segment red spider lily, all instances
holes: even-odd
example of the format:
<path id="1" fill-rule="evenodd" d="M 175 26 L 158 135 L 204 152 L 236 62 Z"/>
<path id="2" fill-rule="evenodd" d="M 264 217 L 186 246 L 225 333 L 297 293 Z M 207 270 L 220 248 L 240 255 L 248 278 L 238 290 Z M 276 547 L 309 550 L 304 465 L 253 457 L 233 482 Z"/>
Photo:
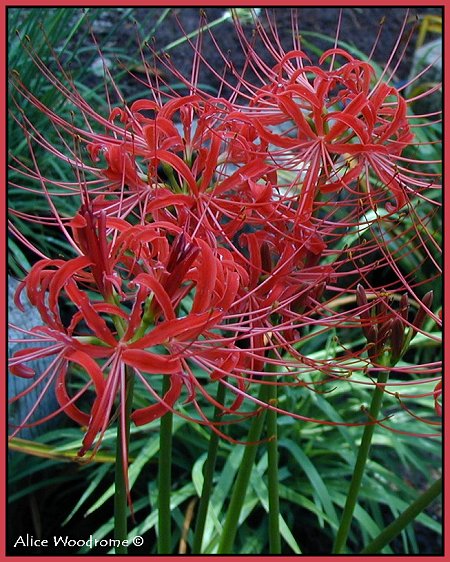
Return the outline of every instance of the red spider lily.
<path id="1" fill-rule="evenodd" d="M 103 279 L 100 260 L 94 263 L 87 255 L 67 260 L 43 260 L 35 265 L 19 289 L 17 300 L 25 287 L 31 303 L 39 310 L 46 327 L 35 328 L 34 335 L 54 344 L 50 347 L 21 350 L 14 355 L 11 362 L 11 370 L 15 375 L 31 377 L 35 375 L 25 364 L 36 357 L 55 356 L 58 362 L 56 394 L 62 410 L 76 421 L 88 426 L 81 454 L 91 447 L 97 434 L 102 436 L 109 423 L 116 396 L 123 392 L 125 366 L 133 372 L 156 399 L 156 404 L 135 411 L 131 417 L 139 426 L 163 415 L 180 397 L 183 387 L 188 390 L 188 401 L 195 401 L 195 385 L 189 361 L 213 357 L 219 363 L 229 361 L 234 347 L 231 339 L 226 345 L 216 344 L 213 331 L 235 298 L 238 287 L 238 276 L 230 260 L 223 263 L 203 240 L 189 241 L 184 233 L 158 224 L 134 227 L 114 219 L 119 233 L 114 244 L 107 245 L 106 236 L 103 243 L 109 262 L 105 268 L 117 281 L 120 294 L 96 281 Z M 76 363 L 85 371 L 90 382 L 73 398 L 67 388 L 67 376 L 71 363 Z M 164 397 L 158 397 L 147 377 L 156 374 L 168 375 L 171 379 L 171 388 Z M 92 387 L 96 391 L 90 414 L 85 413 L 74 404 Z M 76 310 L 69 325 L 65 325 L 62 310 L 64 293 L 64 307 L 74 306 Z M 88 284 L 100 293 L 100 300 L 91 298 L 80 286 Z M 182 312 L 180 302 L 192 294 L 192 304 L 189 311 Z M 90 231 L 89 226 L 77 220 L 73 222 L 73 230 Z M 235 347 L 233 367 L 237 364 L 240 350 Z M 177 234 L 171 248 L 168 242 L 170 232 Z M 134 268 L 130 266 L 129 252 L 134 252 Z M 96 251 L 94 243 L 88 248 L 90 256 Z M 121 271 L 126 271 L 129 279 L 121 279 Z M 156 352 L 159 347 L 165 348 L 166 353 Z M 82 240 L 83 234 L 79 232 L 75 237 Z M 111 221 L 105 221 L 104 228 L 108 227 Z"/>
<path id="2" fill-rule="evenodd" d="M 184 399 L 196 409 L 198 422 L 210 424 L 197 397 L 216 405 L 203 383 L 215 380 L 231 389 L 236 401 L 223 412 L 238 413 L 244 398 L 259 404 L 252 389 L 261 383 L 304 386 L 317 390 L 321 385 L 360 373 L 389 349 L 396 361 L 404 354 L 415 323 L 378 298 L 374 316 L 368 315 L 369 302 L 354 303 L 354 287 L 363 282 L 377 298 L 383 289 L 397 295 L 406 293 L 434 318 L 421 281 L 415 279 L 425 259 L 440 273 L 432 227 L 434 199 L 428 188 L 436 179 L 406 154 L 415 138 L 407 103 L 387 70 L 378 78 L 370 62 L 361 61 L 336 46 L 311 63 L 294 33 L 292 51 L 284 52 L 271 21 L 272 43 L 262 25 L 256 30 L 272 61 L 271 65 L 257 54 L 236 20 L 237 38 L 248 53 L 246 65 L 252 68 L 261 83 L 256 85 L 234 70 L 235 86 L 224 77 L 221 84 L 232 93 L 215 97 L 200 90 L 195 77 L 183 80 L 191 92 L 186 96 L 162 93 L 159 82 L 149 84 L 149 97 L 127 105 L 113 81 L 121 105 L 101 114 L 88 105 L 56 58 L 62 81 L 31 52 L 37 66 L 77 110 L 85 124 L 80 127 L 40 102 L 37 95 L 15 78 L 16 91 L 41 110 L 62 134 L 76 140 L 75 148 L 49 146 L 44 134 L 24 117 L 23 125 L 34 167 L 15 163 L 29 181 L 36 181 L 51 205 L 52 216 L 44 222 L 60 226 L 78 255 L 74 259 L 46 259 L 35 264 L 23 285 L 46 326 L 34 332 L 51 343 L 54 372 L 40 375 L 57 381 L 60 408 L 88 428 L 82 452 L 101 441 L 117 403 L 124 404 L 126 371 L 131 371 L 152 397 L 151 404 L 132 413 L 135 424 L 144 424 L 175 408 Z M 338 356 L 313 360 L 301 349 L 314 334 L 354 333 L 362 327 L 370 345 L 356 350 L 344 348 Z M 76 170 L 76 182 L 62 185 L 41 175 L 31 139 Z M 56 186 L 81 195 L 83 203 L 75 217 L 63 219 L 57 212 L 52 191 Z M 11 370 L 21 376 L 32 376 L 25 363 L 46 351 L 33 349 L 15 354 Z M 81 392 L 71 397 L 69 376 L 71 363 L 85 371 L 88 381 Z M 158 374 L 171 378 L 170 390 L 161 397 L 153 382 Z M 412 373 L 426 377 L 438 371 L 438 364 L 408 367 Z M 405 273 L 401 261 L 424 251 L 412 270 Z M 194 45 L 194 68 L 202 64 L 215 73 Z M 74 312 L 70 324 L 63 320 L 62 301 Z M 423 214 L 412 201 L 416 199 L 432 208 Z M 89 398 L 90 414 L 75 404 Z M 268 363 L 280 370 L 275 374 L 265 371 Z M 377 280 L 380 272 L 390 275 L 387 282 Z M 90 158 L 83 158 L 80 145 L 86 148 Z M 367 376 L 361 384 L 375 384 Z M 14 217 L 31 218 L 14 211 Z M 289 412 L 302 420 L 301 412 Z M 170 61 L 159 60 L 170 69 Z"/>
<path id="3" fill-rule="evenodd" d="M 321 56 L 319 62 L 320 66 L 304 65 L 286 81 L 280 76 L 278 81 L 258 93 L 251 107 L 258 111 L 255 123 L 262 138 L 274 145 L 274 156 L 279 158 L 280 148 L 288 151 L 290 165 L 298 164 L 304 172 L 302 205 L 299 210 L 307 219 L 312 214 L 317 191 L 328 193 L 344 188 L 367 198 L 373 206 L 379 198 L 381 202 L 386 198 L 383 194 L 378 195 L 371 176 L 377 177 L 392 193 L 397 205 L 385 204 L 388 210 L 397 210 L 406 204 L 404 189 L 405 176 L 398 171 L 397 158 L 413 138 L 406 116 L 406 102 L 396 89 L 380 82 L 374 89 L 370 89 L 371 76 L 375 73 L 369 63 L 359 61 L 341 49 L 331 49 Z M 338 68 L 327 69 L 322 67 L 329 58 L 341 56 L 347 61 Z M 294 58 L 301 61 L 306 57 L 303 52 L 291 52 L 273 70 L 278 73 L 287 60 Z M 288 122 L 292 123 L 288 135 L 273 134 L 270 128 Z"/>
<path id="4" fill-rule="evenodd" d="M 156 400 L 156 404 L 133 411 L 132 418 L 137 425 L 148 423 L 173 408 L 185 387 L 188 395 L 187 400 L 194 403 L 202 423 L 209 423 L 195 399 L 196 392 L 213 402 L 196 379 L 192 366 L 196 364 L 208 373 L 211 379 L 224 381 L 227 375 L 235 380 L 236 403 L 223 411 L 233 413 L 240 407 L 248 384 L 238 373 L 262 373 L 264 355 L 273 345 L 265 342 L 263 334 L 255 336 L 249 359 L 245 359 L 243 350 L 236 345 L 242 337 L 243 330 L 272 327 L 271 322 L 251 319 L 250 323 L 222 324 L 233 316 L 259 314 L 267 308 L 265 315 L 270 318 L 274 297 L 287 302 L 296 300 L 297 294 L 293 289 L 299 282 L 294 275 L 289 279 L 287 274 L 303 264 L 303 259 L 282 257 L 289 266 L 280 266 L 266 284 L 267 297 L 253 282 L 257 295 L 237 296 L 244 277 L 245 268 L 234 265 L 231 252 L 220 251 L 215 255 L 209 245 L 200 239 L 190 241 L 185 232 L 168 224 L 158 223 L 134 227 L 118 219 L 105 219 L 102 229 L 103 240 L 90 238 L 91 245 L 83 245 L 84 237 L 93 229 L 78 217 L 72 223 L 75 238 L 91 257 L 103 248 L 104 261 L 82 256 L 68 260 L 43 260 L 37 263 L 19 288 L 17 302 L 20 307 L 20 292 L 26 287 L 29 300 L 38 310 L 46 326 L 36 328 L 33 335 L 53 344 L 47 348 L 33 348 L 16 352 L 11 361 L 11 372 L 19 376 L 35 376 L 25 364 L 37 357 L 56 356 L 52 365 L 55 371 L 39 374 L 38 383 L 49 377 L 49 383 L 56 379 L 56 395 L 61 409 L 76 421 L 88 427 L 80 454 L 84 454 L 99 436 L 95 450 L 99 445 L 111 418 L 116 397 L 125 394 L 125 368 L 130 369 Z M 68 376 L 72 364 L 77 364 L 87 375 L 88 381 L 75 396 L 70 396 Z M 157 374 L 170 376 L 171 386 L 165 396 L 159 398 L 147 376 Z M 94 394 L 90 415 L 81 409 L 75 403 L 83 400 L 92 387 Z M 76 308 L 69 325 L 65 325 L 61 308 L 63 301 L 66 308 Z M 183 301 L 194 292 L 188 314 L 178 317 Z M 101 299 L 89 297 L 83 285 L 94 288 Z M 116 282 L 106 290 L 103 281 L 107 274 Z M 110 237 L 114 242 L 108 243 L 106 237 L 107 228 L 111 230 Z M 155 353 L 156 348 L 165 348 L 165 353 Z M 168 240 L 169 235 L 176 235 L 171 245 Z M 30 425 L 27 417 L 22 426 Z"/>
<path id="5" fill-rule="evenodd" d="M 301 47 L 298 30 L 299 23 L 293 15 L 293 50 L 285 51 L 277 34 L 277 28 L 268 15 L 266 25 L 257 25 L 257 34 L 266 52 L 276 62 L 272 67 L 253 45 L 253 39 L 248 38 L 238 18 L 235 19 L 236 36 L 248 58 L 241 75 L 230 65 L 237 85 L 233 86 L 230 81 L 221 80 L 232 92 L 230 97 L 241 112 L 251 119 L 261 139 L 272 144 L 271 157 L 276 160 L 284 157 L 291 168 L 296 164 L 305 178 L 303 192 L 308 194 L 304 202 L 306 216 L 310 213 L 315 190 L 330 191 L 345 188 L 358 193 L 369 204 L 385 203 L 388 210 L 401 208 L 406 202 L 408 189 L 427 189 L 430 181 L 421 180 L 404 165 L 409 161 L 401 154 L 413 139 L 411 117 L 406 111 L 409 100 L 403 98 L 400 90 L 389 83 L 401 63 L 400 38 L 406 27 L 406 17 L 398 40 L 381 76 L 374 80 L 375 73 L 371 61 L 361 61 L 342 49 L 336 47 L 324 53 L 319 60 L 319 65 L 313 65 Z M 157 60 L 198 95 L 200 90 L 197 84 L 186 80 L 168 60 L 155 54 Z M 202 55 L 197 46 L 192 44 L 199 66 L 203 64 L 208 72 L 220 80 L 219 74 Z M 244 74 L 247 67 L 251 67 L 261 84 L 260 88 L 245 78 Z M 400 57 L 392 70 L 389 66 L 397 53 Z M 392 193 L 396 205 L 391 204 L 385 190 Z M 220 51 L 218 40 L 211 33 L 210 38 Z M 440 85 L 430 88 L 423 96 L 432 94 Z M 284 124 L 283 135 L 273 128 Z M 373 176 L 379 178 L 384 186 L 381 190 Z M 339 66 L 336 61 L 344 58 L 344 63 Z M 221 53 L 224 60 L 228 62 L 227 54 Z M 237 106 L 236 99 L 242 100 Z"/>

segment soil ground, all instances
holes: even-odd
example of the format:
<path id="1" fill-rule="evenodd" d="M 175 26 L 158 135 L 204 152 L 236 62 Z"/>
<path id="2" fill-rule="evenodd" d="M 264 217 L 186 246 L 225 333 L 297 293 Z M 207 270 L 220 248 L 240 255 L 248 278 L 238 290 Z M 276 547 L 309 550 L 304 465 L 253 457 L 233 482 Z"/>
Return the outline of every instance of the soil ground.
<path id="1" fill-rule="evenodd" d="M 373 60 L 382 66 L 386 64 L 396 44 L 403 26 L 406 22 L 391 68 L 395 67 L 397 59 L 401 59 L 401 63 L 395 70 L 396 81 L 407 80 L 411 67 L 412 58 L 416 44 L 416 37 L 408 39 L 415 26 L 419 26 L 427 14 L 442 15 L 442 8 L 432 7 L 416 7 L 415 8 L 389 7 L 352 7 L 342 9 L 327 7 L 301 7 L 294 9 L 283 7 L 263 9 L 260 14 L 264 29 L 270 33 L 269 19 L 275 24 L 281 44 L 286 51 L 293 49 L 292 32 L 292 20 L 296 19 L 299 33 L 303 41 L 302 46 L 313 61 L 317 61 L 317 54 L 333 46 L 333 42 L 310 34 L 319 34 L 334 39 L 339 28 L 338 40 L 353 46 L 367 56 L 373 51 Z M 224 58 L 232 61 L 238 73 L 245 62 L 246 57 L 239 44 L 232 21 L 227 20 L 212 28 L 213 40 L 208 32 L 203 33 L 201 51 L 203 56 L 219 76 L 223 74 L 225 65 Z M 200 18 L 200 9 L 196 7 L 183 7 L 173 9 L 150 37 L 150 42 L 158 52 L 164 51 L 166 46 L 186 34 L 198 29 Z M 192 47 L 187 41 L 169 51 L 174 66 L 186 77 L 190 76 L 192 64 Z M 120 9 L 99 12 L 99 19 L 93 18 L 93 28 L 101 46 L 102 38 L 120 15 Z M 153 8 L 134 8 L 132 15 L 140 24 L 140 30 L 151 30 L 162 10 Z M 127 44 L 136 46 L 134 26 L 129 22 L 121 28 L 120 45 Z M 200 82 L 213 90 L 220 86 L 220 78 L 204 69 L 200 76 Z M 206 16 L 207 23 L 211 24 L 223 15 L 225 8 L 207 7 L 201 9 Z M 266 50 L 256 43 L 255 48 L 263 59 L 272 67 L 274 62 Z M 177 81 L 159 65 L 158 72 L 171 84 Z M 252 37 L 253 23 L 242 23 L 248 37 Z M 246 73 L 247 79 L 258 81 L 250 71 Z"/>

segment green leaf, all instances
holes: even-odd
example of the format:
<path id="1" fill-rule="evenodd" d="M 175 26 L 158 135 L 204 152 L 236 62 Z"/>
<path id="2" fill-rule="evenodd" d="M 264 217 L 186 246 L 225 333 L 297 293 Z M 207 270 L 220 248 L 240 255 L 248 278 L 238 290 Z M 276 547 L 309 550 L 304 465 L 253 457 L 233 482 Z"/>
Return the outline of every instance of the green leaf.
<path id="1" fill-rule="evenodd" d="M 329 519 L 333 521 L 333 526 L 337 528 L 339 520 L 326 486 L 314 465 L 297 444 L 290 439 L 281 439 L 279 442 L 280 447 L 285 447 L 290 454 L 295 458 L 298 464 L 303 471 L 310 482 L 322 505 L 326 514 L 328 515 Z"/>
<path id="2" fill-rule="evenodd" d="M 267 514 L 269 513 L 268 492 L 267 486 L 264 481 L 265 469 L 264 471 L 258 466 L 259 470 L 255 471 L 252 475 L 250 482 L 251 485 L 255 491 L 260 502 Z M 300 547 L 291 532 L 283 516 L 280 513 L 279 518 L 280 532 L 287 544 L 288 544 L 295 554 L 302 554 Z M 267 453 L 265 454 L 266 460 L 265 464 L 267 465 Z"/>
<path id="3" fill-rule="evenodd" d="M 73 517 L 78 511 L 81 507 L 95 492 L 98 488 L 101 482 L 111 469 L 111 467 L 107 465 L 104 465 L 99 470 L 95 471 L 95 475 L 92 481 L 86 489 L 79 500 L 64 521 L 63 520 L 62 526 L 66 525 Z"/>

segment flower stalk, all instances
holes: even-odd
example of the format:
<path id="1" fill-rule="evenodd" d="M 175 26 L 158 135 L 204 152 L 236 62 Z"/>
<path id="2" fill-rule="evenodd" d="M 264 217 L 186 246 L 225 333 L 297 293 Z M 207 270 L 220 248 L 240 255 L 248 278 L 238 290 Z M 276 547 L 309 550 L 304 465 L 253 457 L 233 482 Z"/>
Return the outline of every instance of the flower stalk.
<path id="1" fill-rule="evenodd" d="M 126 374 L 126 398 L 124 411 L 125 417 L 122 423 L 118 423 L 117 430 L 116 455 L 115 462 L 115 482 L 114 505 L 114 539 L 120 541 L 115 548 L 115 554 L 127 554 L 127 547 L 124 542 L 128 537 L 127 521 L 128 511 L 129 495 L 127 474 L 128 466 L 125 466 L 125 459 L 128 459 L 128 449 L 130 433 L 130 416 L 132 407 L 133 395 L 134 378 L 128 371 Z"/>
<path id="2" fill-rule="evenodd" d="M 158 472 L 158 554 L 170 554 L 172 546 L 172 529 L 170 499 L 171 497 L 172 473 L 172 440 L 173 416 L 172 412 L 168 411 L 161 417 L 160 424 L 160 442 Z M 163 382 L 163 393 L 168 392 L 170 385 L 170 381 L 168 377 L 164 377 Z"/>
<path id="3" fill-rule="evenodd" d="M 279 484 L 278 463 L 279 459 L 278 448 L 278 430 L 277 413 L 274 409 L 266 412 L 266 423 L 268 439 L 267 445 L 268 461 L 268 489 L 269 511 L 269 548 L 270 554 L 281 554 L 280 516 L 279 495 Z M 276 405 L 278 389 L 276 384 L 268 385 L 268 402 Z"/>
<path id="4" fill-rule="evenodd" d="M 341 521 L 335 540 L 333 548 L 333 554 L 340 554 L 344 551 L 353 517 L 354 511 L 362 482 L 376 424 L 373 423 L 364 427 L 362 439 L 358 451 L 357 458 L 353 472 Z M 372 422 L 378 419 L 384 395 L 384 386 L 388 380 L 389 375 L 389 371 L 383 371 L 378 374 L 377 386 L 375 388 L 369 410 L 369 417 Z"/>
<path id="5" fill-rule="evenodd" d="M 245 447 L 242 460 L 233 489 L 217 553 L 220 554 L 229 554 L 233 552 L 233 547 L 239 524 L 239 519 L 244 504 L 248 486 L 254 465 L 259 441 L 262 431 L 267 410 L 263 410 L 253 418 L 249 431 L 247 439 L 248 444 Z M 259 397 L 260 400 L 267 400 L 268 388 L 271 385 L 262 385 L 260 390 Z"/>
<path id="6" fill-rule="evenodd" d="M 211 431 L 207 455 L 203 471 L 204 478 L 197 516 L 193 542 L 192 549 L 192 554 L 200 554 L 209 504 L 211 495 L 219 441 L 219 437 L 218 433 Z M 223 404 L 225 396 L 225 386 L 220 384 L 217 392 L 216 399 L 218 404 Z M 213 423 L 219 420 L 221 413 L 220 407 L 216 407 L 213 419 Z"/>

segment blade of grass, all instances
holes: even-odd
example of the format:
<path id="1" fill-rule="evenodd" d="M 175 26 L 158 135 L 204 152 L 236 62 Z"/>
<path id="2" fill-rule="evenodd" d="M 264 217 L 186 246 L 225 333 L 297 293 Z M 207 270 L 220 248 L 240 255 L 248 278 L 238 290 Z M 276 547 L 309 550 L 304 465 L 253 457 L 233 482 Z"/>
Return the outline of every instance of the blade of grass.
<path id="1" fill-rule="evenodd" d="M 428 506 L 432 502 L 442 493 L 442 478 L 439 478 L 420 496 L 394 521 L 387 527 L 360 552 L 360 554 L 368 554 L 379 553 L 388 544 Z"/>

